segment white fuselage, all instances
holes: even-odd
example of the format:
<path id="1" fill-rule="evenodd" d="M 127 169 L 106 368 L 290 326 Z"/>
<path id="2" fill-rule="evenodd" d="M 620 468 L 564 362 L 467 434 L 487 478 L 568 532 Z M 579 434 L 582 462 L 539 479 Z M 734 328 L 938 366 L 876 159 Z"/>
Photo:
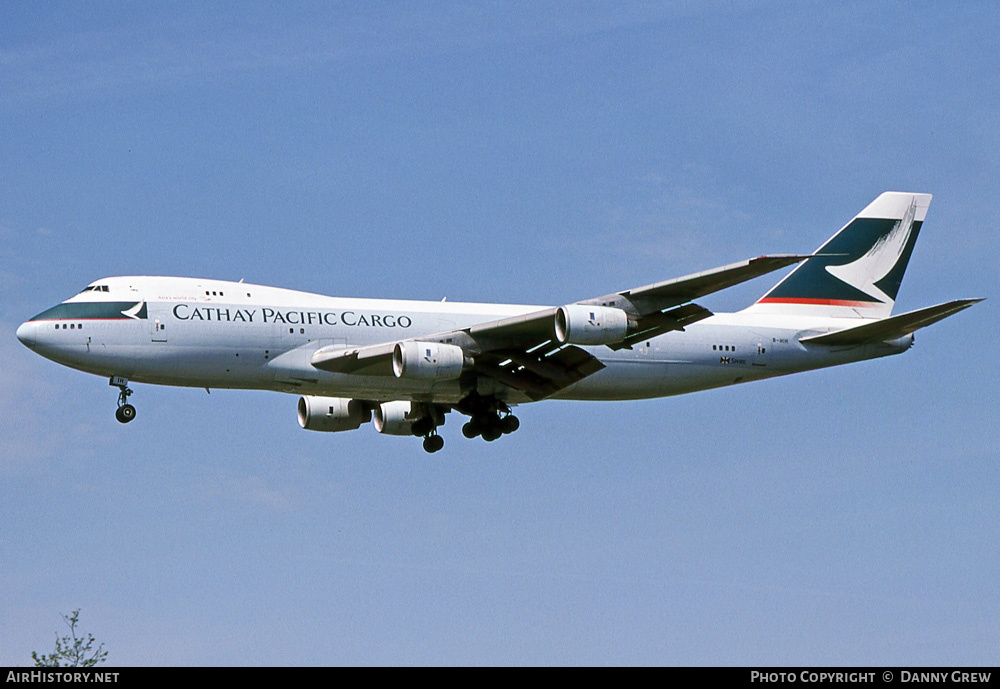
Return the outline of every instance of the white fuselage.
<path id="1" fill-rule="evenodd" d="M 38 353 L 61 364 L 102 376 L 122 376 L 134 382 L 195 387 L 257 389 L 368 400 L 408 400 L 455 403 L 463 396 L 458 381 L 409 381 L 390 376 L 331 373 L 315 369 L 310 360 L 316 349 L 329 346 L 355 347 L 404 340 L 541 310 L 541 306 L 338 298 L 265 286 L 188 278 L 152 277 L 118 277 L 96 282 L 108 290 L 89 289 L 19 327 L 18 338 Z M 554 398 L 581 400 L 619 400 L 669 396 L 898 353 L 910 347 L 912 335 L 892 342 L 838 348 L 802 345 L 800 338 L 841 329 L 866 320 L 748 312 L 718 314 L 688 326 L 684 332 L 670 332 L 616 352 L 605 346 L 583 347 L 605 365 L 604 369 L 558 392 Z M 486 379 L 481 394 L 497 394 L 512 404 L 529 401 L 524 395 Z"/>

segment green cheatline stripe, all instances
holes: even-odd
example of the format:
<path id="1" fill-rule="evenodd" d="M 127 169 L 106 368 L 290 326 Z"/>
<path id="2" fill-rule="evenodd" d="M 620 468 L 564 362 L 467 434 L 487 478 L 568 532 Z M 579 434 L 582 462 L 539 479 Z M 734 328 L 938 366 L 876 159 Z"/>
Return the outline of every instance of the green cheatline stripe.
<path id="1" fill-rule="evenodd" d="M 55 320 L 131 320 L 123 312 L 133 309 L 139 302 L 83 302 L 63 303 L 53 307 L 39 314 L 30 320 L 34 321 Z M 147 319 L 147 306 L 143 303 L 141 308 L 136 313 L 136 317 L 140 319 Z"/>

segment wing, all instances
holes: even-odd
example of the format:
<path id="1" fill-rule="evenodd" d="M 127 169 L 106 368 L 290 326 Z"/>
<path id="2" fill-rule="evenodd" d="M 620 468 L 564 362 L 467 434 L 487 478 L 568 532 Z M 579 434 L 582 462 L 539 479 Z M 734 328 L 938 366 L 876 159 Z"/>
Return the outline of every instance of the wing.
<path id="1" fill-rule="evenodd" d="M 811 255 L 773 255 L 754 258 L 682 277 L 660 282 L 579 303 L 613 305 L 621 302 L 640 315 L 663 311 L 668 308 L 679 305 L 802 261 L 812 257 Z"/>
<path id="2" fill-rule="evenodd" d="M 419 342 L 460 347 L 472 364 L 466 368 L 477 374 L 485 376 L 524 393 L 532 400 L 540 400 L 604 368 L 604 364 L 581 347 L 560 343 L 555 338 L 553 325 L 556 309 L 551 308 L 533 313 L 480 324 L 463 329 L 438 333 L 419 337 Z M 312 366 L 325 371 L 366 375 L 394 375 L 392 360 L 398 341 L 360 348 L 326 347 L 316 351 L 312 358 Z"/>
<path id="3" fill-rule="evenodd" d="M 626 348 L 667 332 L 677 330 L 712 315 L 709 310 L 690 302 L 694 299 L 732 286 L 804 260 L 810 256 L 776 255 L 759 257 L 679 278 L 632 289 L 562 307 L 554 307 L 458 329 L 417 337 L 416 341 L 460 348 L 466 360 L 465 369 L 525 393 L 531 400 L 543 399 L 604 368 L 604 364 L 580 345 L 603 345 L 615 350 Z M 314 353 L 311 364 L 320 370 L 363 375 L 394 375 L 393 356 L 399 357 L 400 341 L 358 348 L 324 347 Z"/>

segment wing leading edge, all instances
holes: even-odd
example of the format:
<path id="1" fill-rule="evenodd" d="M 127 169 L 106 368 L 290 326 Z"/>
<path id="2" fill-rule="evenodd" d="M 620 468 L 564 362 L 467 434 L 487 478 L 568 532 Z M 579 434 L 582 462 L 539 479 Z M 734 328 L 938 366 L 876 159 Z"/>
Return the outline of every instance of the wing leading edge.
<path id="1" fill-rule="evenodd" d="M 769 273 L 813 257 L 809 255 L 776 254 L 768 256 L 762 256 L 681 277 L 660 282 L 581 302 L 583 304 L 617 306 L 638 316 L 654 314 Z"/>

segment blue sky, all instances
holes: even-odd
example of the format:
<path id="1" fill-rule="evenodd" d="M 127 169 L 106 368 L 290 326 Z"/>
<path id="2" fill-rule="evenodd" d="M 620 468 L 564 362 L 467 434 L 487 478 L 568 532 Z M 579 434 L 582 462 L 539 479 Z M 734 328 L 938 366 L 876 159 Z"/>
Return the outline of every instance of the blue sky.
<path id="1" fill-rule="evenodd" d="M 80 607 L 83 627 L 105 643 L 114 664 L 998 664 L 1000 621 L 996 333 L 1000 135 L 1000 12 L 993 3 L 296 3 L 4 3 L 0 9 L 0 341 L 2 524 L 0 536 L 0 665 L 28 664 L 31 650 L 50 651 L 63 614 Z M 292 395 L 136 386 L 137 421 L 124 428 L 113 420 L 116 392 L 106 381 L 43 361 L 15 341 L 16 325 L 107 274 L 162 274 L 238 279 L 336 295 L 561 304 L 772 252 L 810 252 L 885 189 L 935 194 L 897 303 L 900 312 L 964 296 L 991 299 L 923 332 L 904 356 L 677 398 L 619 404 L 549 402 L 522 408 L 520 432 L 493 444 L 465 441 L 455 417 L 445 425 L 446 451 L 428 457 L 412 439 L 379 436 L 370 428 L 329 436 L 299 429 Z M 778 279 L 765 278 L 704 300 L 714 310 L 742 309 Z"/>

